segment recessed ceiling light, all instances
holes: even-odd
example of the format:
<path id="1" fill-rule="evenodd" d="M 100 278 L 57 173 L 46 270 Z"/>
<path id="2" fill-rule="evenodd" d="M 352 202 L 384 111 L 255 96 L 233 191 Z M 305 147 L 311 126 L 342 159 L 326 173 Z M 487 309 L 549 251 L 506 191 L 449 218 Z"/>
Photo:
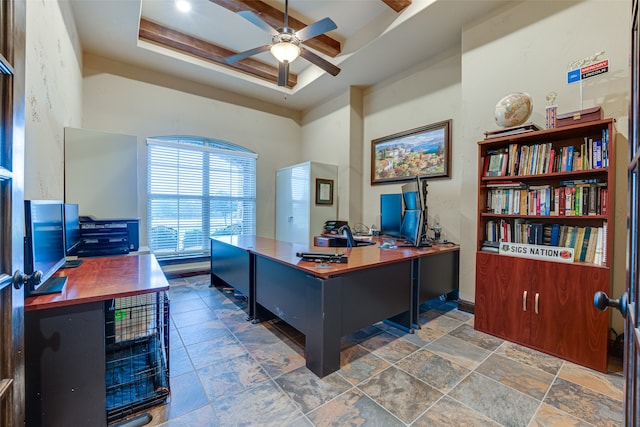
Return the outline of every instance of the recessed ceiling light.
<path id="1" fill-rule="evenodd" d="M 176 6 L 180 11 L 185 13 L 190 11 L 191 9 L 191 5 L 189 1 L 185 0 L 176 0 Z"/>

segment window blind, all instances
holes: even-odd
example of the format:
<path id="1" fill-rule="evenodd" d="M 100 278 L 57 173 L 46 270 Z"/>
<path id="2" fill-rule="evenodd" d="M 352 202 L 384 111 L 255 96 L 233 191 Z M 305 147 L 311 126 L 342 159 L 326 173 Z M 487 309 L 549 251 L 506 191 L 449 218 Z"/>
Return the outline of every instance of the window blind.
<path id="1" fill-rule="evenodd" d="M 255 234 L 256 172 L 256 154 L 234 144 L 203 138 L 161 137 L 147 140 L 148 152 L 148 188 L 147 234 L 150 250 L 160 259 L 175 259 L 210 255 L 209 236 Z"/>

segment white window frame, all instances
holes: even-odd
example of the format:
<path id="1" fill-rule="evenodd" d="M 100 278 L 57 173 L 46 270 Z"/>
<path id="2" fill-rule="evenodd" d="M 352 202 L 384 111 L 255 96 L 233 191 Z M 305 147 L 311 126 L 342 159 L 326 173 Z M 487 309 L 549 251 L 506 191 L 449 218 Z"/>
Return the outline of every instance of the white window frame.
<path id="1" fill-rule="evenodd" d="M 187 136 L 161 136 L 147 139 L 147 237 L 149 249 L 161 260 L 177 260 L 210 256 L 209 237 L 217 235 L 256 234 L 256 166 L 257 154 L 237 145 L 228 142 L 206 138 Z"/>

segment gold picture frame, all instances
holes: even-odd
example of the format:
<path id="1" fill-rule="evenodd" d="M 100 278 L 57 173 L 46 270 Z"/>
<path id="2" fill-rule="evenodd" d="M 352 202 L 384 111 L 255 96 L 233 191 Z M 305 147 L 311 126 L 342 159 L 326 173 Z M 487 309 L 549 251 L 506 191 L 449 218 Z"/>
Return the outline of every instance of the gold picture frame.
<path id="1" fill-rule="evenodd" d="M 318 205 L 333 205 L 333 186 L 334 181 L 330 179 L 316 178 L 316 198 L 315 203 Z"/>
<path id="2" fill-rule="evenodd" d="M 371 184 L 393 183 L 394 182 L 411 180 L 418 176 L 422 178 L 449 177 L 450 171 L 451 119 L 413 129 L 373 140 L 371 146 Z"/>

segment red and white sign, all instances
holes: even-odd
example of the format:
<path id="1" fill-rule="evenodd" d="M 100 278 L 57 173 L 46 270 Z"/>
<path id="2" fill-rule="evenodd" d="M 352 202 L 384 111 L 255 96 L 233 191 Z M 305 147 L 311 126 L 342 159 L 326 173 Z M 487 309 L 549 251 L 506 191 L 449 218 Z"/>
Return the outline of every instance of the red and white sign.
<path id="1" fill-rule="evenodd" d="M 585 79 L 599 75 L 608 72 L 609 60 L 605 59 L 581 68 L 580 71 L 581 79 Z"/>

